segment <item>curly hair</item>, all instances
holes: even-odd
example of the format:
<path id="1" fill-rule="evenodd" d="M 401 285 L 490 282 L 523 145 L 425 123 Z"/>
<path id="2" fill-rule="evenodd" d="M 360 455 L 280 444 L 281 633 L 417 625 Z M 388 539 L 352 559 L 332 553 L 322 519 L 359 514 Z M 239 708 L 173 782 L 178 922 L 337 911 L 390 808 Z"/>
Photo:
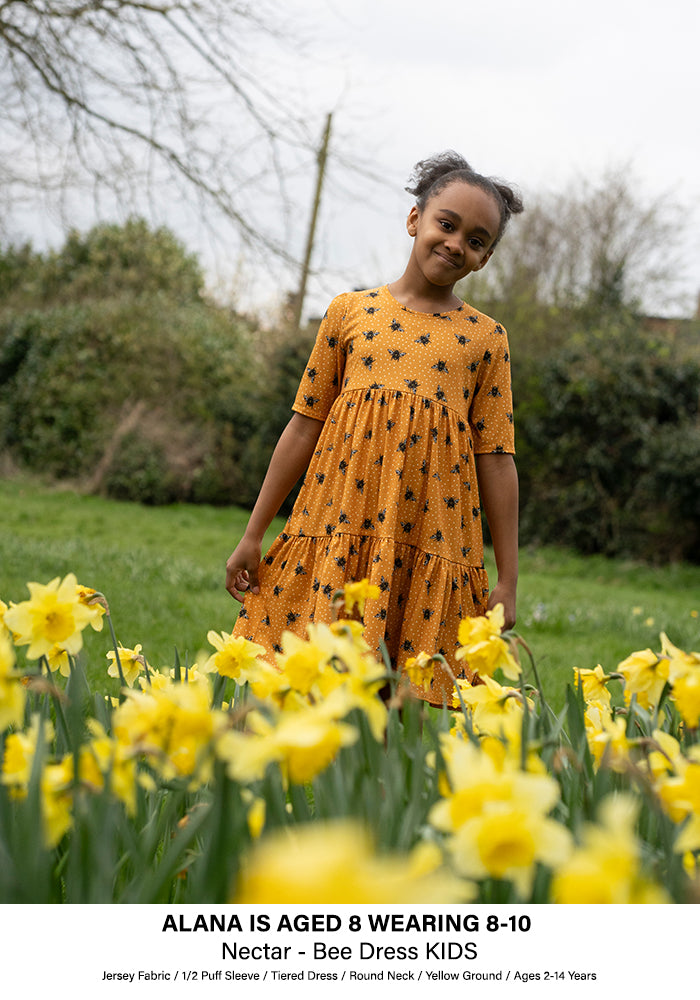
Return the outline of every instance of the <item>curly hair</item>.
<path id="1" fill-rule="evenodd" d="M 422 211 L 429 200 L 454 181 L 461 181 L 480 188 L 494 197 L 499 207 L 501 222 L 493 247 L 499 242 L 511 216 L 524 211 L 524 206 L 519 194 L 512 186 L 497 178 L 487 177 L 475 171 L 461 155 L 451 149 L 418 162 L 414 167 L 406 191 L 415 196 L 417 207 Z"/>

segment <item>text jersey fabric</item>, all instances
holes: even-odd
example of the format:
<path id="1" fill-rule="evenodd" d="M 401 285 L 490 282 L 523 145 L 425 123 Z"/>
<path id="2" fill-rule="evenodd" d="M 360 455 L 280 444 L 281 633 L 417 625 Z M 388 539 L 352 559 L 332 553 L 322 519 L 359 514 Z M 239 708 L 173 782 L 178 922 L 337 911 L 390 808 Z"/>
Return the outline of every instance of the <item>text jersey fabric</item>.
<path id="1" fill-rule="evenodd" d="M 325 422 L 291 516 L 260 566 L 260 595 L 247 595 L 235 631 L 265 646 L 272 653 L 279 650 L 284 629 L 305 636 L 307 623 L 332 621 L 331 598 L 346 582 L 366 579 L 380 587 L 380 597 L 365 604 L 365 639 L 378 650 L 383 640 L 397 669 L 418 652 L 443 653 L 454 671 L 459 621 L 484 613 L 489 590 L 484 566 L 479 497 L 474 456 L 479 453 L 515 452 L 509 353 L 505 329 L 467 304 L 447 313 L 429 314 L 408 310 L 385 287 L 337 296 L 325 315 L 292 409 Z M 427 699 L 439 705 L 450 695 L 453 682 L 439 669 Z"/>

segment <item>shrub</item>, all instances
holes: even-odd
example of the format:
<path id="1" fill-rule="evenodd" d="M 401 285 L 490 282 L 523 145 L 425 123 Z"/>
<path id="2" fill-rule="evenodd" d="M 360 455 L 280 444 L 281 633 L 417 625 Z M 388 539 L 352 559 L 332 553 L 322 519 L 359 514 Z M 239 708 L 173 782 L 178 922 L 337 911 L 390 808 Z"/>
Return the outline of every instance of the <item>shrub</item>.
<path id="1" fill-rule="evenodd" d="M 679 361 L 635 330 L 603 331 L 562 350 L 531 372 L 527 393 L 518 411 L 519 461 L 523 484 L 522 532 L 526 540 L 562 542 L 584 552 L 656 559 L 699 559 L 697 482 L 700 465 L 700 366 L 691 361 Z"/>

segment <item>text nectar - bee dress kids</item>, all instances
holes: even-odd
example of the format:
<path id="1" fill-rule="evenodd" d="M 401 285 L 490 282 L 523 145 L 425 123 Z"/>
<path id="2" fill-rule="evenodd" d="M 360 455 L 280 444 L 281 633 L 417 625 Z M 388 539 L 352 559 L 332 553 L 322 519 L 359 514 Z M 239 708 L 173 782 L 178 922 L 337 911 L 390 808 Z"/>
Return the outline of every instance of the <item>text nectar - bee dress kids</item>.
<path id="1" fill-rule="evenodd" d="M 322 323 L 292 409 L 325 423 L 291 515 L 260 566 L 258 595 L 247 594 L 234 631 L 264 646 L 273 660 L 286 629 L 304 638 L 309 622 L 332 622 L 332 597 L 346 582 L 366 579 L 379 587 L 380 597 L 368 600 L 364 610 L 365 640 L 378 651 L 384 642 L 396 670 L 418 652 L 442 653 L 456 674 L 460 665 L 454 661 L 460 620 L 485 613 L 490 585 L 485 571 L 475 453 L 514 453 L 514 437 L 509 351 L 506 333 L 499 324 L 466 304 L 447 313 L 429 314 L 411 310 L 395 300 L 386 287 L 340 295 L 332 301 Z M 439 667 L 429 690 L 414 688 L 415 693 L 434 704 L 451 703 L 452 681 Z"/>

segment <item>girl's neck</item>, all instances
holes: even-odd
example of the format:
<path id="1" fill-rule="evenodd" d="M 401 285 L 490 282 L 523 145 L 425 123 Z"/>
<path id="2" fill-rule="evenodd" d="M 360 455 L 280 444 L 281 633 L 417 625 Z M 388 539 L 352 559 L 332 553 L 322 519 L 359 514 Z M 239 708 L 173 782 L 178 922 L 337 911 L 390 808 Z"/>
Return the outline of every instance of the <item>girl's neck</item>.
<path id="1" fill-rule="evenodd" d="M 420 288 L 407 271 L 398 279 L 391 283 L 387 287 L 391 295 L 401 304 L 414 311 L 428 313 L 447 312 L 459 308 L 464 302 L 453 293 L 453 286 L 436 286 L 427 284 Z"/>

